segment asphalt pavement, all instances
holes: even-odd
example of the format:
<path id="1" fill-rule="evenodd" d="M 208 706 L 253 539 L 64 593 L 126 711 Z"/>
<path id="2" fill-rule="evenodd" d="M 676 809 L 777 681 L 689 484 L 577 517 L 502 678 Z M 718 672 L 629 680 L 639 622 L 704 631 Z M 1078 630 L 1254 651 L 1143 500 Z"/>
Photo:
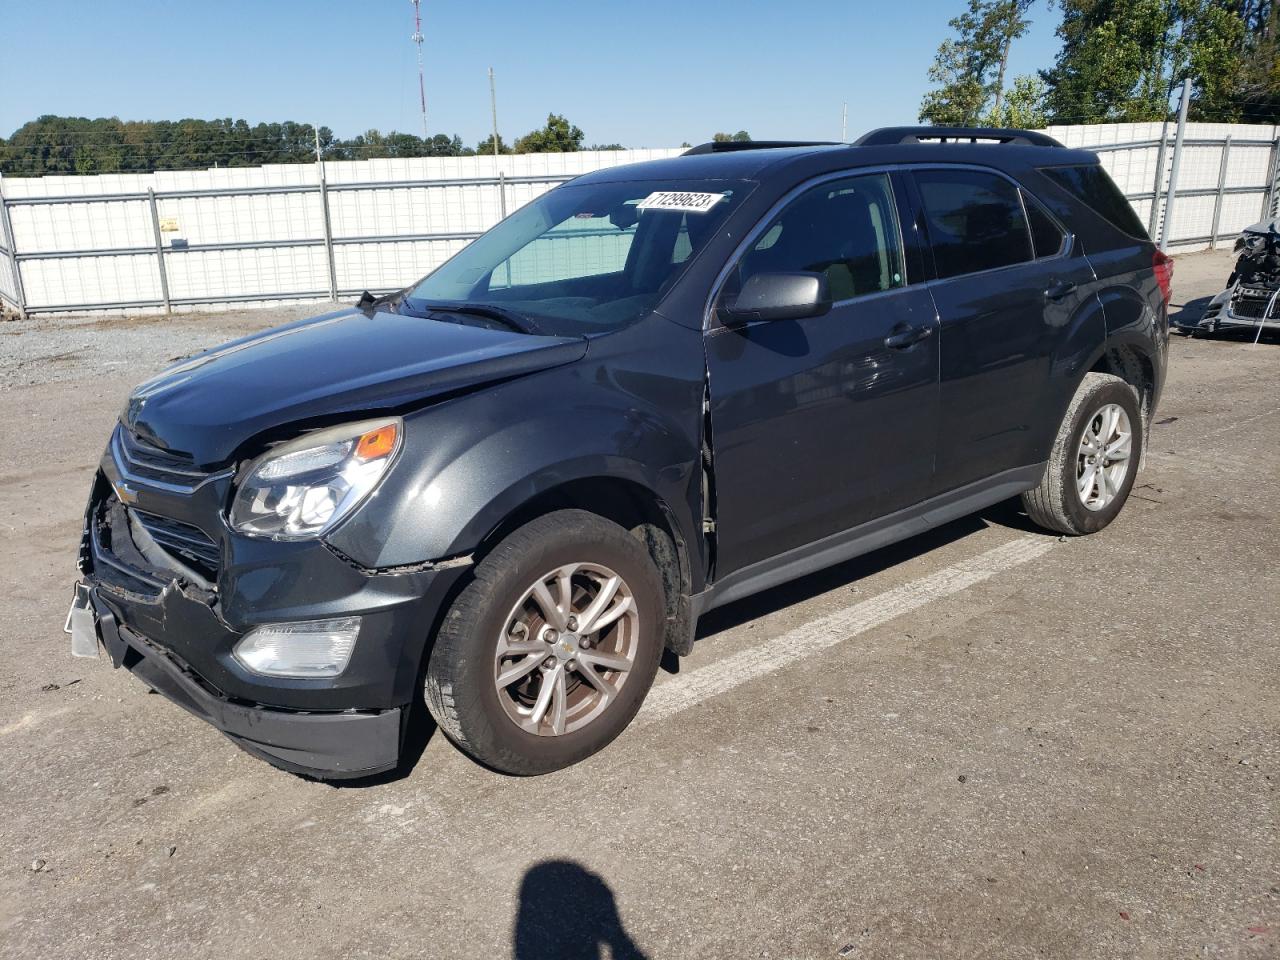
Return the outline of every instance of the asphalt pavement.
<path id="1" fill-rule="evenodd" d="M 1280 942 L 1280 338 L 1173 339 L 1168 389 L 1155 419 L 1146 467 L 1121 518 L 1099 536 L 1065 540 L 1033 530 L 1012 503 L 733 605 L 705 617 L 694 653 L 660 680 L 634 726 L 602 754 L 564 772 L 533 779 L 511 779 L 480 768 L 428 729 L 404 774 L 353 787 L 314 783 L 265 766 L 107 661 L 72 660 L 61 626 L 70 596 L 81 511 L 99 451 L 131 386 L 175 356 L 306 312 L 299 308 L 161 319 L 41 321 L 0 324 L 0 607 L 0 958 L 612 958 L 1277 957 Z M 1200 310 L 1230 271 L 1226 253 L 1178 257 L 1174 309 Z"/>

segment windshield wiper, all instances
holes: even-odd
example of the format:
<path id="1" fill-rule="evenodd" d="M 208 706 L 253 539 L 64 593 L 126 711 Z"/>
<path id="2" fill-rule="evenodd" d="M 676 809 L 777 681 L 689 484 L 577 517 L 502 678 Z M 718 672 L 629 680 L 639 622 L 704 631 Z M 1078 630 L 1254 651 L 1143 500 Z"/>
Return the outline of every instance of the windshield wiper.
<path id="1" fill-rule="evenodd" d="M 541 334 L 542 330 L 530 317 L 509 309 L 488 304 L 464 303 L 438 304 L 424 303 L 420 305 L 428 312 L 443 312 L 477 316 L 496 321 L 520 333 L 533 334 Z"/>

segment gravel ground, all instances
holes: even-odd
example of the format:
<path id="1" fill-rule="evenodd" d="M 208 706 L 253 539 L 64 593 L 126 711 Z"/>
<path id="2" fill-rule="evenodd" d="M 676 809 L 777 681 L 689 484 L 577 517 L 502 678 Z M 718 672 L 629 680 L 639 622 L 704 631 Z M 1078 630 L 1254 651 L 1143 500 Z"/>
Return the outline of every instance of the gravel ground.
<path id="1" fill-rule="evenodd" d="M 113 317 L 89 316 L 67 317 L 37 317 L 0 323 L 0 389 L 80 381 L 91 377 L 125 374 L 141 380 L 170 362 L 259 330 L 327 312 L 338 304 L 312 303 L 304 305 L 174 315 L 171 319 L 156 315 Z"/>
<path id="2" fill-rule="evenodd" d="M 130 387 L 172 357 L 312 310 L 308 308 L 156 321 L 38 322 L 0 326 L 4 446 L 23 452 L 0 471 L 0 957 L 62 958 L 638 957 L 663 958 L 1259 958 L 1280 956 L 1280 714 L 1280 341 L 1173 339 L 1169 381 L 1136 493 L 1114 526 L 1094 537 L 1062 541 L 1035 532 L 1007 505 L 712 613 L 678 675 L 660 675 L 653 710 L 600 756 L 558 774 L 519 781 L 478 768 L 436 734 L 404 775 L 348 788 L 309 782 L 269 768 L 107 663 L 71 660 L 62 631 L 83 500 L 105 436 Z M 1174 281 L 1176 309 L 1198 311 L 1230 272 L 1228 256 L 1179 257 Z"/>

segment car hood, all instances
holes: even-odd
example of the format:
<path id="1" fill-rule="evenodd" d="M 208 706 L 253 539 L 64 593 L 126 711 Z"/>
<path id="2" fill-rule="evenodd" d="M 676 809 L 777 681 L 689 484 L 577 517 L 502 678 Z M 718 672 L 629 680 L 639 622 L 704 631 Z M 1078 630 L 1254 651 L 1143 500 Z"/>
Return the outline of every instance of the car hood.
<path id="1" fill-rule="evenodd" d="M 174 452 L 189 455 L 202 467 L 227 462 L 242 444 L 254 436 L 293 423 L 393 409 L 581 359 L 588 346 L 584 338 L 537 336 L 390 313 L 347 310 L 272 329 L 232 342 L 185 360 L 138 387 L 128 400 L 120 421 L 148 442 Z"/>

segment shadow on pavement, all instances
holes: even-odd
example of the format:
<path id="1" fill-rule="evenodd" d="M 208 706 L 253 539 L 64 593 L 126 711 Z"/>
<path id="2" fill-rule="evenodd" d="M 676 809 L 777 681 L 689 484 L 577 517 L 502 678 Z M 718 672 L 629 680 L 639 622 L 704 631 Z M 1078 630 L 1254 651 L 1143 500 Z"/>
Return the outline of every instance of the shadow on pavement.
<path id="1" fill-rule="evenodd" d="M 602 960 L 606 945 L 613 960 L 648 960 L 623 928 L 613 893 L 600 876 L 571 861 L 551 860 L 536 864 L 527 871 L 521 883 L 518 912 L 513 931 L 515 960 Z"/>
<path id="2" fill-rule="evenodd" d="M 1169 323 L 1175 327 L 1182 324 L 1194 324 L 1200 320 L 1212 299 L 1210 296 L 1203 296 L 1189 301 L 1182 305 L 1174 312 L 1169 315 Z"/>
<path id="3" fill-rule="evenodd" d="M 900 542 L 734 602 L 706 613 L 699 620 L 697 637 L 701 638 L 729 629 L 792 605 L 802 603 L 819 595 L 869 576 L 981 530 L 984 525 L 977 516 L 969 516 Z"/>
<path id="4" fill-rule="evenodd" d="M 1051 535 L 1030 521 L 1022 510 L 1018 499 L 1014 498 L 908 539 L 708 612 L 700 618 L 697 636 L 702 638 L 734 627 L 791 605 L 802 603 L 814 597 L 920 556 L 991 526 L 1004 527 L 1018 532 Z"/>
<path id="5" fill-rule="evenodd" d="M 385 784 L 405 779 L 412 774 L 428 744 L 437 731 L 437 725 L 420 697 L 411 704 L 401 748 L 400 759 L 398 766 L 381 774 L 357 779 L 319 781 L 334 789 L 362 789 Z"/>

